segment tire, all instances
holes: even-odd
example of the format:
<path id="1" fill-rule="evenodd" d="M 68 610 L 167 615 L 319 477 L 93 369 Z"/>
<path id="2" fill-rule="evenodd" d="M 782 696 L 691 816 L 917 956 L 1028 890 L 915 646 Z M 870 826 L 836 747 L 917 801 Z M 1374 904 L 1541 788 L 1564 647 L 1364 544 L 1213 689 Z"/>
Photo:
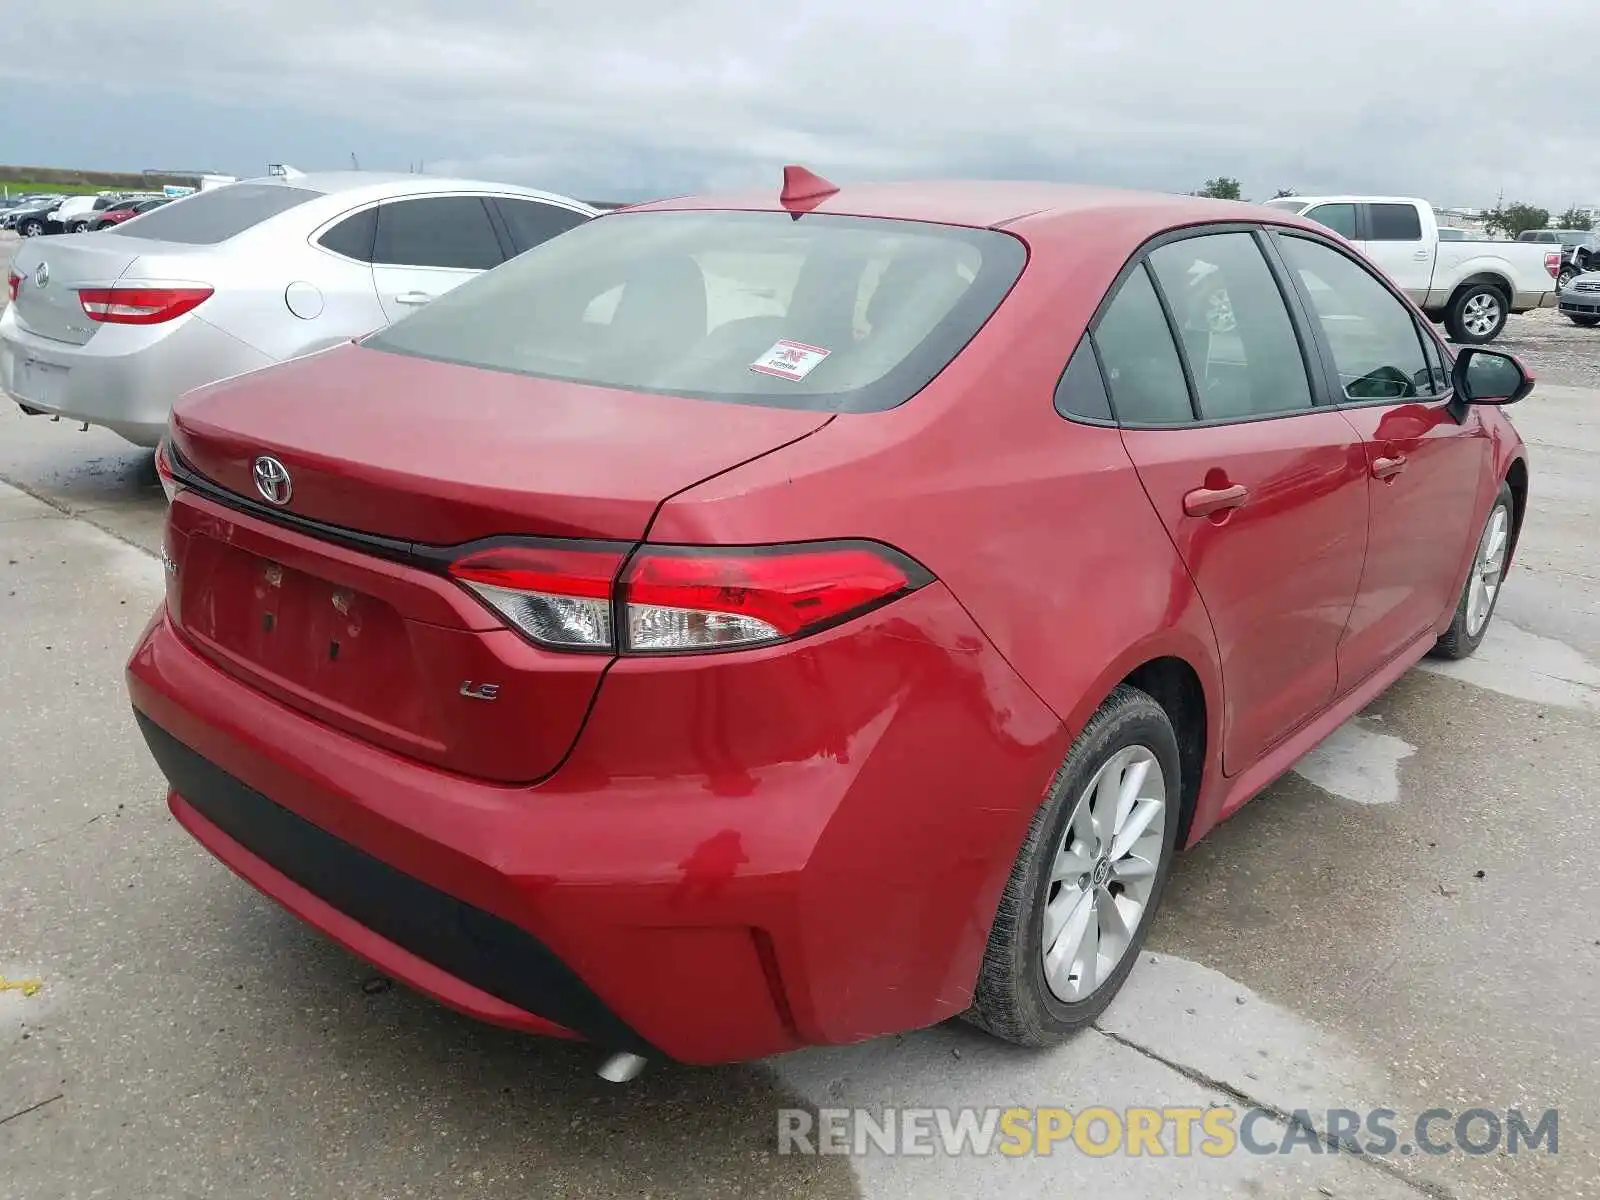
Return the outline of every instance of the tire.
<path id="1" fill-rule="evenodd" d="M 66 231 L 70 233 L 75 233 L 87 231 L 89 224 L 85 221 L 74 221 L 68 226 Z"/>
<path id="2" fill-rule="evenodd" d="M 1452 660 L 1466 659 L 1477 650 L 1487 632 L 1500 594 L 1514 526 L 1514 511 L 1512 495 L 1508 485 L 1503 481 L 1475 546 L 1473 559 L 1449 628 L 1438 640 L 1430 653 L 1435 657 Z M 1490 586 L 1486 600 L 1474 587 L 1481 582 Z"/>
<path id="3" fill-rule="evenodd" d="M 1158 703 L 1144 692 L 1122 684 L 1095 713 L 1075 741 L 1031 823 L 1008 880 L 989 937 L 973 1001 L 964 1019 L 1001 1039 L 1031 1048 L 1052 1046 L 1094 1021 L 1115 996 L 1134 967 L 1165 886 L 1175 852 L 1182 791 L 1178 745 L 1171 721 Z M 1107 776 L 1129 780 L 1119 765 L 1143 762 L 1142 786 L 1128 819 L 1146 811 L 1146 792 L 1163 794 L 1159 835 L 1149 829 L 1131 845 L 1135 852 L 1120 860 L 1139 869 L 1128 883 L 1107 872 L 1106 857 L 1092 853 L 1077 855 L 1088 872 L 1053 882 L 1051 876 L 1060 852 L 1077 848 L 1079 838 L 1103 834 L 1088 788 Z M 1074 916 L 1085 902 L 1096 917 L 1110 901 L 1125 923 L 1128 903 L 1147 887 L 1142 911 L 1114 961 L 1102 961 L 1096 953 L 1097 977 L 1086 993 L 1073 997 L 1071 979 L 1077 956 L 1065 957 L 1055 985 L 1047 978 L 1045 946 L 1047 905 L 1058 937 L 1070 936 Z M 1100 945 L 1100 922 L 1096 919 L 1078 946 Z M 1056 995 L 1057 986 L 1070 995 Z"/>
<path id="4" fill-rule="evenodd" d="M 1600 323 L 1600 316 L 1573 314 L 1569 313 L 1568 316 L 1570 321 L 1578 326 L 1586 328 L 1592 328 Z"/>
<path id="5" fill-rule="evenodd" d="M 1459 344 L 1476 345 L 1492 341 L 1503 330 L 1509 311 L 1509 300 L 1499 288 L 1486 282 L 1464 286 L 1453 296 L 1445 315 L 1445 325 L 1452 341 Z"/>
<path id="6" fill-rule="evenodd" d="M 18 227 L 18 233 L 23 237 L 34 237 L 42 235 L 44 231 L 44 223 L 38 219 L 31 219 L 21 223 Z"/>
<path id="7" fill-rule="evenodd" d="M 1575 278 L 1578 272 L 1570 267 L 1563 267 L 1557 278 L 1557 292 L 1564 291 L 1573 278 Z"/>

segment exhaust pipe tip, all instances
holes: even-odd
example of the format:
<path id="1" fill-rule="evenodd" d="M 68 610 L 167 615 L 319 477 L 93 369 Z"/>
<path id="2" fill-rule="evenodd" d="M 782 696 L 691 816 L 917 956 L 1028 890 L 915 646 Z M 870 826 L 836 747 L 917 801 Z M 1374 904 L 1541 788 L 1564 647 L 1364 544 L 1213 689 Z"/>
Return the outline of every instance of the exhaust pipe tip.
<path id="1" fill-rule="evenodd" d="M 600 1067 L 597 1072 L 600 1078 L 612 1083 L 619 1084 L 629 1082 L 636 1078 L 643 1072 L 648 1060 L 639 1055 L 623 1052 L 619 1052 L 608 1058 Z"/>

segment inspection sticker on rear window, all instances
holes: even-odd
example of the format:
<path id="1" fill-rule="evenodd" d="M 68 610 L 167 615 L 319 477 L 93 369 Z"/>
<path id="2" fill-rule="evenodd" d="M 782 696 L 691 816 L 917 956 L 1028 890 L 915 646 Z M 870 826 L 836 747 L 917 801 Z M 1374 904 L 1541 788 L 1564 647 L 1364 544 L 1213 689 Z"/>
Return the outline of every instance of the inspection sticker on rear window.
<path id="1" fill-rule="evenodd" d="M 829 350 L 784 339 L 778 341 L 766 352 L 749 366 L 754 371 L 796 381 L 803 379 L 830 354 Z"/>

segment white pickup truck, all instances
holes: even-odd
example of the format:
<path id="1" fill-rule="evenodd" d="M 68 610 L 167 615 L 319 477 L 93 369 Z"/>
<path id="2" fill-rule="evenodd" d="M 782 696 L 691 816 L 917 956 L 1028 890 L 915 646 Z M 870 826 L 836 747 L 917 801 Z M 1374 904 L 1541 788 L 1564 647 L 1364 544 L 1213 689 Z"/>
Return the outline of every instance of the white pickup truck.
<path id="1" fill-rule="evenodd" d="M 1292 212 L 1334 229 L 1379 267 L 1458 343 L 1478 344 L 1490 341 L 1502 331 L 1508 315 L 1557 305 L 1556 281 L 1561 265 L 1560 249 L 1527 242 L 1480 240 L 1441 240 L 1435 212 L 1427 201 L 1411 198 L 1360 196 L 1295 197 L 1266 201 L 1268 207 Z"/>

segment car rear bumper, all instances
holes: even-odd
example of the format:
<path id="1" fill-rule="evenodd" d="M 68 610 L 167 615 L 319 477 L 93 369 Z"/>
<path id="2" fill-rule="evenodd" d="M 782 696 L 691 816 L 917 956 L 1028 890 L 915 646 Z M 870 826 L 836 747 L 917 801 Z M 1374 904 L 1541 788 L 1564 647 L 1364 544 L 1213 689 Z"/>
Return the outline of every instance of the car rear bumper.
<path id="1" fill-rule="evenodd" d="M 151 623 L 128 665 L 129 690 L 141 727 L 172 787 L 172 811 L 204 845 L 249 882 L 381 969 L 467 1014 L 527 1032 L 577 1035 L 607 1047 L 701 1063 L 743 1060 L 811 1044 L 844 1043 L 954 1017 L 967 1007 L 1004 878 L 1068 740 L 1059 722 L 992 649 L 941 584 L 802 644 L 793 691 L 773 696 L 769 669 L 761 697 L 716 677 L 738 666 L 696 664 L 674 683 L 662 660 L 616 664 L 570 757 L 552 777 L 533 788 L 495 785 L 423 766 L 327 727 L 246 686 L 194 652 L 162 611 Z M 849 719 L 819 726 L 812 711 L 796 725 L 834 730 L 816 744 L 751 750 L 723 739 L 739 722 L 720 710 L 756 705 L 764 728 L 809 705 L 849 711 Z M 843 672 L 853 671 L 870 704 L 830 704 Z M 644 745 L 670 742 L 649 771 L 614 747 Z"/>
<path id="2" fill-rule="evenodd" d="M 172 404 L 182 393 L 214 381 L 271 365 L 272 359 L 192 314 L 160 326 L 105 326 L 83 346 L 41 337 L 22 329 L 13 310 L 9 309 L 0 318 L 0 390 L 27 409 L 108 428 L 137 445 L 154 447 L 164 433 Z M 37 375 L 50 381 L 42 388 L 23 364 L 32 362 L 44 365 Z"/>

